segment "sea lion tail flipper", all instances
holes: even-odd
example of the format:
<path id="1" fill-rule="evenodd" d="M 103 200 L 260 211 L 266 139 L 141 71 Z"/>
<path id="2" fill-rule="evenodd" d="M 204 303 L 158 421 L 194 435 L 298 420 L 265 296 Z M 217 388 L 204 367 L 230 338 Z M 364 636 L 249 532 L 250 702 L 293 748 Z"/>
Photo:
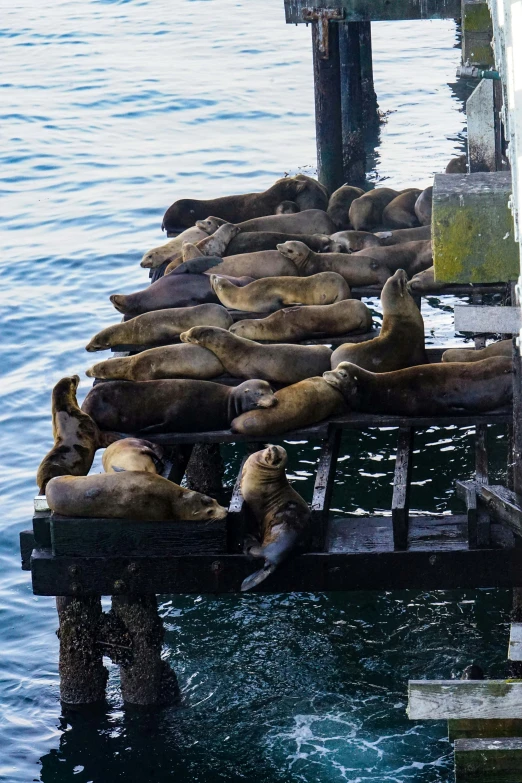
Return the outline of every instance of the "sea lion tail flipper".
<path id="1" fill-rule="evenodd" d="M 240 588 L 242 592 L 247 591 L 260 584 L 275 571 L 276 565 L 272 563 L 266 563 L 261 569 L 247 577 L 243 581 Z"/>

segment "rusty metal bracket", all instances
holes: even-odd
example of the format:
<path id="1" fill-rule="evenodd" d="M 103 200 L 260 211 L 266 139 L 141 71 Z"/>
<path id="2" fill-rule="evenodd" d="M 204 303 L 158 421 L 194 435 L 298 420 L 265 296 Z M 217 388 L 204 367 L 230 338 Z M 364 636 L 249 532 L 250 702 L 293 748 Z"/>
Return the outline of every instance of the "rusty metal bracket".
<path id="1" fill-rule="evenodd" d="M 318 24 L 318 54 L 321 59 L 329 59 L 329 21 L 342 21 L 344 17 L 344 9 L 329 9 L 305 8 L 301 11 L 304 22 L 313 22 Z"/>

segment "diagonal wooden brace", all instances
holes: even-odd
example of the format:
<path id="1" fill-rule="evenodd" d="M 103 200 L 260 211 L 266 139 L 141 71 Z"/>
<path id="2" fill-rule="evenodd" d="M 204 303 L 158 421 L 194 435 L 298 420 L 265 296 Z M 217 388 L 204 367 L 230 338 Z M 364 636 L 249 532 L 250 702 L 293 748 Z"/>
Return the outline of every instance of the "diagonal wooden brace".
<path id="1" fill-rule="evenodd" d="M 301 11 L 304 22 L 310 22 L 317 23 L 318 34 L 318 52 L 320 59 L 329 59 L 330 54 L 329 49 L 329 21 L 341 21 L 344 17 L 344 9 L 329 9 L 305 8 Z"/>

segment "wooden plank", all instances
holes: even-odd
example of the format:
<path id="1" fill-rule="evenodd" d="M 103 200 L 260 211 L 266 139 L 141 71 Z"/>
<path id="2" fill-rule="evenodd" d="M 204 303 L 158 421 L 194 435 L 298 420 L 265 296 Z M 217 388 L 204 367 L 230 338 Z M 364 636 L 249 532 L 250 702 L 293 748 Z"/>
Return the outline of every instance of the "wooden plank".
<path id="1" fill-rule="evenodd" d="M 463 739 L 455 741 L 455 783 L 519 783 L 522 779 L 522 738 L 505 738 L 503 739 Z"/>
<path id="2" fill-rule="evenodd" d="M 449 741 L 453 742 L 458 739 L 492 738 L 503 737 L 522 737 L 522 719 L 507 719 L 501 720 L 487 719 L 483 720 L 471 719 L 450 719 L 448 722 L 448 737 Z"/>
<path id="3" fill-rule="evenodd" d="M 408 715 L 411 720 L 440 720 L 472 718 L 477 719 L 509 719 L 522 717 L 522 681 L 496 680 L 447 680 L 433 681 L 425 680 L 417 681 L 411 680 L 408 685 Z"/>
<path id="4" fill-rule="evenodd" d="M 55 556 L 75 556 L 80 557 L 122 555 L 128 556 L 200 554 L 217 554 L 226 552 L 226 524 L 224 520 L 207 522 L 175 521 L 156 522 L 127 519 L 78 518 L 68 517 L 52 514 L 50 522 L 52 551 Z"/>
<path id="5" fill-rule="evenodd" d="M 521 315 L 519 307 L 497 306 L 473 306 L 455 305 L 454 311 L 455 317 L 455 331 L 491 334 L 518 334 L 521 327 Z"/>
<path id="6" fill-rule="evenodd" d="M 309 553 L 297 555 L 287 561 L 259 587 L 262 592 L 371 590 L 420 589 L 424 590 L 522 586 L 522 548 L 437 551 L 433 548 L 425 551 L 410 551 L 349 554 Z M 128 592 L 141 593 L 237 593 L 244 578 L 261 566 L 261 560 L 253 560 L 241 555 L 199 555 L 144 557 L 53 557 L 50 550 L 35 550 L 31 558 L 33 592 L 38 595 L 81 595 L 96 594 L 109 595 Z"/>
<path id="7" fill-rule="evenodd" d="M 406 549 L 408 541 L 408 531 L 409 501 L 412 461 L 414 430 L 410 427 L 399 429 L 397 451 L 394 475 L 394 482 L 392 504 L 392 518 L 394 545 L 395 549 Z"/>
<path id="8" fill-rule="evenodd" d="M 463 0 L 462 5 L 462 62 L 467 65 L 471 64 L 485 68 L 494 67 L 495 63 L 491 45 L 492 33 L 492 22 L 487 2 L 483 0 Z M 468 118 L 468 135 L 469 133 L 469 114 L 466 106 Z"/>
<path id="9" fill-rule="evenodd" d="M 516 342 L 516 338 L 513 338 L 513 368 L 514 372 L 513 379 L 513 413 L 512 448 L 511 457 L 512 467 L 513 489 L 522 496 L 522 363 L 519 351 Z M 517 304 L 519 305 L 517 296 Z"/>
<path id="10" fill-rule="evenodd" d="M 30 560 L 35 544 L 34 534 L 32 530 L 22 530 L 19 535 L 21 559 L 21 568 L 26 571 L 30 570 Z"/>
<path id="11" fill-rule="evenodd" d="M 50 510 L 43 512 L 35 512 L 33 515 L 33 531 L 35 542 L 37 548 L 50 548 L 51 546 L 50 519 L 51 513 Z"/>
<path id="12" fill-rule="evenodd" d="M 466 102 L 466 112 L 468 131 L 468 167 L 470 172 L 495 171 L 496 167 L 496 141 L 494 107 L 494 81 L 489 79 L 482 79 Z"/>
<path id="13" fill-rule="evenodd" d="M 344 10 L 344 21 L 352 22 L 359 21 L 383 21 L 429 19 L 461 18 L 461 4 L 460 0 L 407 0 L 374 0 L 370 3 L 366 0 L 313 0 L 285 0 L 285 8 L 286 22 L 290 24 L 304 23 L 303 11 L 309 7 L 334 9 L 339 8 Z"/>
<path id="14" fill-rule="evenodd" d="M 457 495 L 463 500 L 466 506 L 467 516 L 468 544 L 470 548 L 474 549 L 478 547 L 478 532 L 477 523 L 478 519 L 477 500 L 476 486 L 475 482 L 469 481 L 457 481 L 456 484 Z"/>
<path id="15" fill-rule="evenodd" d="M 478 484 L 488 484 L 488 464 L 487 441 L 487 425 L 483 424 L 475 426 L 475 479 Z M 477 510 L 476 520 L 477 524 L 476 530 L 477 540 L 476 539 L 477 546 L 488 546 L 490 541 L 491 529 L 491 521 L 489 515 L 481 508 Z"/>
<path id="16" fill-rule="evenodd" d="M 477 485 L 477 491 L 480 499 L 484 504 L 487 510 L 493 517 L 498 519 L 509 526 L 518 536 L 522 535 L 522 498 L 514 492 L 501 485 L 489 485 L 481 486 Z"/>
<path id="17" fill-rule="evenodd" d="M 317 469 L 311 506 L 313 547 L 317 551 L 323 551 L 325 547 L 329 509 L 334 483 L 342 432 L 338 429 L 332 429 L 327 439 L 322 446 Z"/>
<path id="18" fill-rule="evenodd" d="M 522 623 L 512 623 L 510 627 L 510 635 L 508 659 L 514 661 L 522 661 Z"/>
<path id="19" fill-rule="evenodd" d="M 229 506 L 227 520 L 227 551 L 231 553 L 238 553 L 242 552 L 246 529 L 246 515 L 244 503 L 244 499 L 242 495 L 240 486 L 243 468 L 244 464 L 248 457 L 257 447 L 247 443 L 247 452 L 241 462 L 237 477 L 234 486 Z"/>
<path id="20" fill-rule="evenodd" d="M 380 516 L 378 517 L 353 517 L 335 518 L 329 522 L 327 537 L 327 552 L 334 553 L 394 552 L 392 520 L 390 516 Z M 461 514 L 441 517 L 427 516 L 411 517 L 408 534 L 408 549 L 414 551 L 432 551 L 468 550 L 466 517 Z"/>

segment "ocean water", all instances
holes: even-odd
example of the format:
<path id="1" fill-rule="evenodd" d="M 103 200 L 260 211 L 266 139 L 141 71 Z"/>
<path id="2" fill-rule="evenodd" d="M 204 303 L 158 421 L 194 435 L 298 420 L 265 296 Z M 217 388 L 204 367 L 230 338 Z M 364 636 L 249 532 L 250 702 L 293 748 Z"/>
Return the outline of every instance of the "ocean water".
<path id="1" fill-rule="evenodd" d="M 59 701 L 55 601 L 31 595 L 29 575 L 19 569 L 18 532 L 30 525 L 37 464 L 51 445 L 50 389 L 63 374 L 81 374 L 80 399 L 90 386 L 82 371 L 92 362 L 83 347 L 95 332 L 118 319 L 107 297 L 145 287 L 148 274 L 138 266 L 142 253 L 161 242 L 162 211 L 177 197 L 210 197 L 263 188 L 285 172 L 314 171 L 315 155 L 310 29 L 285 25 L 282 0 L 94 0 L 0 3 L 1 144 L 0 157 L 2 319 L 0 437 L 2 500 L 0 533 L 0 779 L 6 783 L 55 782 L 263 781 L 436 783 L 450 782 L 452 758 L 443 723 L 408 723 L 405 712 L 407 678 L 456 677 L 472 659 L 481 662 L 488 674 L 503 676 L 506 657 L 508 594 L 503 591 L 377 593 L 160 597 L 166 632 L 165 654 L 178 674 L 183 694 L 183 707 L 150 715 L 123 711 L 116 668 L 110 667 L 109 702 L 103 714 L 89 718 L 62 716 Z M 454 21 L 373 24 L 375 80 L 383 120 L 369 178 L 396 187 L 425 186 L 464 145 L 463 89 L 454 83 L 459 54 Z M 338 514 L 385 513 L 390 506 L 395 434 L 373 431 L 345 436 L 333 503 Z M 470 430 L 432 428 L 417 440 L 413 509 L 443 514 L 459 507 L 452 490 L 455 476 L 472 473 Z M 432 297 L 422 305 L 431 344 L 453 344 L 451 300 Z M 292 477 L 309 500 L 318 450 L 305 443 L 288 444 Z M 500 473 L 506 450 L 503 431 L 489 430 L 495 470 Z M 233 447 L 226 447 L 227 481 L 232 482 L 240 457 Z"/>

